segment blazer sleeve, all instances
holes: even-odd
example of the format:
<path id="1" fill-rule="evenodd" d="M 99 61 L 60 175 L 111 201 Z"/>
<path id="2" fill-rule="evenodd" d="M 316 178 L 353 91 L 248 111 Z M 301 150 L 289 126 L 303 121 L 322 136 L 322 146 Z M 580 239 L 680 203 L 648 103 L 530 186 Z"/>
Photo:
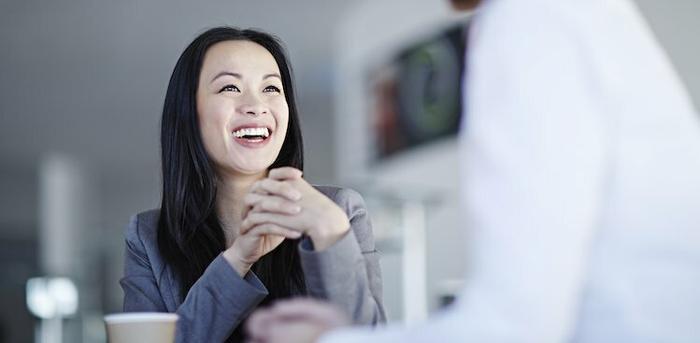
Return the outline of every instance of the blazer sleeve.
<path id="1" fill-rule="evenodd" d="M 221 255 L 215 258 L 195 284 L 191 288 L 182 304 L 175 311 L 178 315 L 176 342 L 198 342 L 202 341 L 219 342 L 225 341 L 233 331 L 267 295 L 267 290 L 257 277 L 251 271 L 242 279 Z M 134 216 L 126 230 L 125 274 L 120 283 L 124 292 L 124 312 L 168 312 L 162 295 L 170 285 L 168 282 L 156 282 L 164 279 L 158 275 L 163 272 L 152 265 L 141 232 L 138 216 Z"/>
<path id="2" fill-rule="evenodd" d="M 312 241 L 306 237 L 299 246 L 301 262 L 305 275 L 307 290 L 310 296 L 325 299 L 346 310 L 356 324 L 370 324 L 385 323 L 386 317 L 382 302 L 382 283 L 378 251 L 376 250 L 371 225 L 363 198 L 355 191 L 348 189 L 339 189 L 335 195 L 333 200 L 347 212 L 350 221 L 351 229 L 338 241 L 323 251 L 314 251 Z"/>

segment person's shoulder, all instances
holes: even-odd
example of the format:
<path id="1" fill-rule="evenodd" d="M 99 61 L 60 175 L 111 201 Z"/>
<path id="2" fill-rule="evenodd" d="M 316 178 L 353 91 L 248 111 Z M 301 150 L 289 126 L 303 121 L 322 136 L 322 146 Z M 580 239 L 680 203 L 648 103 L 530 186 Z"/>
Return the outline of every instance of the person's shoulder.
<path id="1" fill-rule="evenodd" d="M 313 187 L 326 196 L 336 202 L 356 201 L 362 199 L 362 196 L 356 191 L 350 188 L 343 187 L 332 185 L 313 185 Z"/>
<path id="2" fill-rule="evenodd" d="M 166 264 L 161 255 L 158 244 L 158 227 L 160 211 L 156 209 L 141 212 L 133 215 L 127 228 L 125 233 L 125 237 L 127 248 L 131 255 L 138 260 L 133 260 L 129 263 L 138 263 L 149 266 L 158 280 L 162 276 Z M 158 281 L 160 288 L 161 283 Z"/>
<path id="3" fill-rule="evenodd" d="M 342 208 L 346 210 L 347 213 L 352 213 L 360 209 L 365 209 L 365 203 L 363 198 L 360 193 L 350 188 L 331 185 L 313 185 L 317 190 L 333 201 Z"/>
<path id="4" fill-rule="evenodd" d="M 373 237 L 372 228 L 365 202 L 359 192 L 349 188 L 334 186 L 313 186 L 337 204 L 346 214 L 350 222 L 352 231 L 353 231 L 362 251 L 372 251 L 375 249 L 373 241 Z"/>
<path id="5" fill-rule="evenodd" d="M 129 241 L 141 241 L 144 245 L 153 244 L 157 241 L 157 230 L 160 213 L 159 209 L 152 209 L 134 214 L 131 218 L 125 233 L 125 238 Z"/>

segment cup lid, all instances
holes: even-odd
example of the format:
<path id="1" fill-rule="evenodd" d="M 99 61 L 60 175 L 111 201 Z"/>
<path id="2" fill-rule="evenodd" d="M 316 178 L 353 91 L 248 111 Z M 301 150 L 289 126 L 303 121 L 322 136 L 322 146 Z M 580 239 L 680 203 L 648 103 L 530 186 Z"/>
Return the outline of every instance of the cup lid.
<path id="1" fill-rule="evenodd" d="M 150 312 L 134 312 L 130 313 L 120 313 L 105 315 L 104 318 L 105 322 L 110 323 L 121 323 L 140 322 L 144 321 L 153 322 L 166 322 L 175 321 L 178 319 L 178 315 L 174 313 Z"/>

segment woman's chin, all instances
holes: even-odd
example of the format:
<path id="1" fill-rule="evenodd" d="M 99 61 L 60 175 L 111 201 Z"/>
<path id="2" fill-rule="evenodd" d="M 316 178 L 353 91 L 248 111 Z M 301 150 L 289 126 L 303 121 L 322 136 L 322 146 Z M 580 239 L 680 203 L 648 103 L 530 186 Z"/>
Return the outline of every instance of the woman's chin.
<path id="1" fill-rule="evenodd" d="M 266 174 L 271 165 L 274 163 L 274 158 L 276 155 L 269 154 L 269 156 L 265 156 L 237 153 L 239 154 L 231 154 L 224 159 L 217 159 L 217 172 L 233 176 L 253 176 L 261 174 Z"/>
<path id="2" fill-rule="evenodd" d="M 227 170 L 229 174 L 240 176 L 251 176 L 262 175 L 266 174 L 268 169 L 272 163 L 259 163 L 261 164 L 250 165 L 240 166 L 242 165 L 234 166 L 228 166 Z"/>

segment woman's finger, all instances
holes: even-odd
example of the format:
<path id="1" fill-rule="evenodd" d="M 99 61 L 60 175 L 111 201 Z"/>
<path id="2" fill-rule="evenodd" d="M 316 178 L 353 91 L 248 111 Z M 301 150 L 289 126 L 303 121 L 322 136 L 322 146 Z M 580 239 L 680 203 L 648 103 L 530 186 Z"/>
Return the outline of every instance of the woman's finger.
<path id="1" fill-rule="evenodd" d="M 280 167 L 282 168 L 277 168 L 269 171 L 268 176 L 270 178 L 281 181 L 291 179 L 297 179 L 302 177 L 303 172 L 295 168 L 291 167 Z"/>
<path id="2" fill-rule="evenodd" d="M 290 200 L 295 201 L 301 199 L 301 193 L 290 185 L 289 183 L 282 181 L 275 180 L 268 178 L 255 182 L 251 188 L 250 193 L 256 193 L 266 195 L 270 194 L 275 195 L 281 196 Z"/>
<path id="3" fill-rule="evenodd" d="M 340 311 L 331 304 L 308 298 L 298 298 L 289 300 L 277 302 L 271 309 L 271 313 L 277 318 L 284 319 L 298 319 L 309 320 L 317 322 L 334 321 L 342 322 L 345 319 Z"/>
<path id="4" fill-rule="evenodd" d="M 275 235 L 280 236 L 291 239 L 297 239 L 301 237 L 302 233 L 285 227 L 274 224 L 267 223 L 255 226 L 249 229 L 245 234 L 250 235 L 256 236 L 269 235 Z"/>
<path id="5" fill-rule="evenodd" d="M 304 231 L 299 229 L 299 219 L 293 216 L 267 212 L 262 212 L 250 211 L 241 224 L 238 232 L 242 235 L 247 233 L 248 231 L 256 226 L 264 224 L 275 224 L 275 225 L 297 231 Z"/>
<path id="6" fill-rule="evenodd" d="M 253 210 L 254 211 L 249 212 L 248 216 L 242 221 L 240 229 L 241 234 L 243 234 L 252 227 L 264 224 L 273 224 L 293 230 L 305 233 L 305 225 L 302 223 L 304 219 L 298 215 L 288 215 L 269 212 L 261 212 Z"/>
<path id="7" fill-rule="evenodd" d="M 264 336 L 265 330 L 267 323 L 270 319 L 270 311 L 267 309 L 259 309 L 253 313 L 247 321 L 246 326 L 247 331 L 252 339 L 260 339 Z"/>
<path id="8" fill-rule="evenodd" d="M 301 206 L 298 204 L 281 197 L 272 195 L 263 195 L 255 193 L 249 193 L 244 199 L 244 203 L 246 206 L 246 210 L 243 215 L 246 216 L 253 208 L 255 211 L 272 212 L 293 215 L 301 212 Z"/>

